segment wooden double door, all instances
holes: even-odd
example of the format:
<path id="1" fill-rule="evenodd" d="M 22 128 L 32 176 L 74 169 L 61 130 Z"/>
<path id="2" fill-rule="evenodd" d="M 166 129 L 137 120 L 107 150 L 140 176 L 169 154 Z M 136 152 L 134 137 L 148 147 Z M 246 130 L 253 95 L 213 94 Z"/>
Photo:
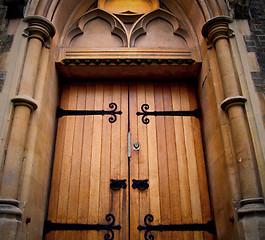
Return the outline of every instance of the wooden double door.
<path id="1" fill-rule="evenodd" d="M 56 224 L 60 223 L 77 224 L 77 228 L 70 227 L 66 230 L 50 228 L 45 239 L 129 239 L 133 240 L 144 239 L 213 239 L 214 235 L 204 231 L 177 231 L 141 230 L 138 226 L 155 225 L 169 225 L 199 223 L 205 223 L 212 219 L 206 174 L 199 119 L 192 116 L 144 116 L 136 113 L 146 111 L 189 111 L 197 108 L 196 98 L 194 88 L 189 82 L 143 81 L 71 81 L 63 84 L 60 107 L 65 110 L 113 110 L 123 113 L 98 115 L 91 115 L 61 116 L 58 121 L 58 125 L 48 215 L 47 220 Z M 79 231 L 80 224 L 93 226 L 97 224 L 105 226 L 120 226 L 120 229 L 86 230 Z M 116 110 L 114 105 L 110 106 L 110 102 L 118 105 Z M 142 104 L 149 104 L 149 109 L 145 108 Z"/>

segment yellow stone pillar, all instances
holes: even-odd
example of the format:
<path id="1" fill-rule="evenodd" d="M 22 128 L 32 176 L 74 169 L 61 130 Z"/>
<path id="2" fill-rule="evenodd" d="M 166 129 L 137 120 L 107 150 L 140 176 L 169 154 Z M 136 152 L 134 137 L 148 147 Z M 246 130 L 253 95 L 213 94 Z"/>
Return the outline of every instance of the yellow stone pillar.
<path id="1" fill-rule="evenodd" d="M 45 44 L 55 33 L 55 29 L 52 23 L 44 17 L 38 16 L 29 16 L 23 20 L 29 24 L 26 30 L 25 28 L 25 33 L 28 37 L 28 42 L 26 55 L 18 93 L 18 95 L 11 99 L 14 105 L 14 115 L 11 127 L 10 135 L 8 143 L 3 174 L 0 191 L 0 236 L 2 236 L 6 239 L 14 239 L 18 222 L 21 220 L 22 212 L 19 206 L 18 197 L 21 175 L 22 165 L 24 158 L 24 152 L 31 112 L 37 109 L 37 104 L 33 97 L 34 89 L 39 66 L 39 61 L 42 49 Z"/>
<path id="2" fill-rule="evenodd" d="M 230 48 L 229 37 L 232 36 L 232 31 L 228 25 L 233 21 L 231 18 L 224 16 L 220 16 L 211 19 L 204 24 L 202 31 L 203 36 L 209 40 L 215 48 L 217 56 L 219 67 L 225 98 L 221 105 L 222 109 L 227 112 L 231 128 L 233 143 L 233 147 L 235 151 L 236 159 L 238 167 L 240 182 L 240 186 L 239 186 L 242 195 L 241 206 L 237 211 L 239 219 L 244 219 L 253 217 L 258 215 L 265 217 L 265 208 L 261 190 L 260 181 L 256 165 L 256 161 L 245 113 L 244 104 L 247 100 L 245 97 L 241 96 L 241 92 L 234 67 Z M 252 228 L 248 228 L 249 236 L 256 236 L 254 232 L 258 229 L 256 227 Z M 245 235 L 247 229 L 243 229 Z M 252 238 L 256 240 L 260 238 Z"/>

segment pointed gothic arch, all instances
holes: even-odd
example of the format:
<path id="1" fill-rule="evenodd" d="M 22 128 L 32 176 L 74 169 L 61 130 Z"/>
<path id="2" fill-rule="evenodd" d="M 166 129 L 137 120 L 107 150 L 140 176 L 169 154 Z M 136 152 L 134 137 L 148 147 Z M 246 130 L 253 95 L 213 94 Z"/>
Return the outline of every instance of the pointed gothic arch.
<path id="1" fill-rule="evenodd" d="M 14 169 L 18 180 L 15 187 L 20 189 L 12 195 L 13 200 L 0 201 L 0 205 L 7 205 L 11 208 L 14 221 L 22 219 L 21 227 L 10 230 L 26 238 L 28 232 L 37 239 L 41 237 L 43 224 L 47 210 L 47 198 L 49 190 L 50 172 L 52 161 L 56 109 L 60 93 L 60 83 L 65 80 L 92 77 L 99 79 L 108 77 L 112 79 L 125 78 L 149 77 L 157 80 L 165 77 L 172 80 L 178 78 L 195 80 L 197 97 L 202 111 L 201 125 L 203 134 L 206 164 L 208 171 L 209 186 L 218 237 L 225 239 L 236 239 L 238 232 L 248 228 L 248 223 L 253 223 L 252 215 L 264 213 L 261 184 L 264 193 L 264 181 L 259 184 L 258 171 L 249 160 L 257 158 L 260 174 L 264 169 L 261 144 L 255 137 L 257 118 L 253 113 L 253 102 L 247 100 L 243 93 L 249 94 L 249 83 L 244 82 L 242 75 L 243 61 L 237 47 L 238 38 L 234 39 L 231 29 L 240 37 L 238 28 L 228 16 L 227 1 L 221 0 L 198 0 L 190 1 L 174 0 L 148 1 L 148 11 L 137 13 L 130 11 L 115 14 L 99 8 L 98 1 L 90 0 L 74 1 L 62 0 L 31 1 L 26 10 L 26 16 L 39 15 L 21 22 L 16 42 L 16 49 L 21 48 L 19 58 L 13 53 L 11 60 L 17 68 L 14 74 L 14 88 L 19 87 L 21 72 L 24 78 L 20 87 L 23 91 L 30 89 L 28 95 L 11 98 L 15 108 L 27 108 L 28 122 L 24 122 L 25 143 L 20 140 L 20 155 L 25 156 L 21 169 Z M 97 45 L 93 50 L 86 46 L 72 48 L 70 43 L 85 35 L 86 25 L 96 20 L 103 21 L 109 34 L 114 36 L 121 42 L 120 46 L 113 44 L 101 49 Z M 173 37 L 183 39 L 182 49 L 172 48 L 168 49 L 166 44 L 158 49 L 137 48 L 134 43 L 148 35 L 148 26 L 155 25 L 157 20 L 169 27 Z M 30 69 L 30 80 L 37 82 L 28 83 L 29 88 L 23 85 L 27 78 L 27 70 L 22 67 Z M 37 226 L 26 222 L 27 215 L 38 222 Z M 23 213 L 19 207 L 19 202 L 28 202 Z M 258 227 L 254 224 L 250 234 L 260 233 Z M 17 153 L 15 144 L 6 144 L 11 146 L 9 152 Z M 7 166 L 13 166 L 12 158 L 7 157 Z M 237 108 L 236 118 L 230 117 L 235 113 L 231 108 Z M 6 187 L 7 197 L 13 188 Z M 28 60 L 39 54 L 33 63 Z M 56 33 L 53 40 L 54 30 L 55 25 Z M 9 180 L 6 172 L 5 181 Z M 240 166 L 246 162 L 250 165 Z M 24 64 L 24 52 L 26 64 Z"/>
<path id="2" fill-rule="evenodd" d="M 78 35 L 80 35 L 84 33 L 84 29 L 86 24 L 91 21 L 97 18 L 99 18 L 103 19 L 109 23 L 111 27 L 111 33 L 116 35 L 122 40 L 122 44 L 123 46 L 127 46 L 128 38 L 126 29 L 124 25 L 119 18 L 116 17 L 116 16 L 101 9 L 95 9 L 90 11 L 89 11 L 83 15 L 72 24 L 67 31 L 67 33 L 63 41 L 63 46 L 68 47 L 69 47 L 70 42 Z"/>

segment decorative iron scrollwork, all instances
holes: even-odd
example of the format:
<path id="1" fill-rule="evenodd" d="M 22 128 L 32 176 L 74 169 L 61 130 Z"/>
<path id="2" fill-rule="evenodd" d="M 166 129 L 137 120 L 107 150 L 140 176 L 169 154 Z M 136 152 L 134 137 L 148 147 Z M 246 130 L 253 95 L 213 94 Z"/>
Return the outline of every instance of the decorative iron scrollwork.
<path id="1" fill-rule="evenodd" d="M 133 179 L 132 182 L 133 180 L 132 188 L 134 189 L 138 188 L 137 189 L 141 191 L 148 189 L 149 185 L 148 183 L 148 179 L 142 180 L 137 180 Z"/>
<path id="2" fill-rule="evenodd" d="M 143 104 L 141 107 L 142 112 L 137 112 L 136 115 L 139 116 L 143 115 L 142 117 L 142 121 L 144 124 L 148 124 L 150 121 L 150 119 L 146 117 L 148 116 L 184 116 L 192 116 L 198 118 L 200 118 L 200 110 L 198 109 L 196 109 L 192 111 L 152 111 L 148 112 L 149 106 L 148 104 Z"/>
<path id="3" fill-rule="evenodd" d="M 113 190 L 120 190 L 121 188 L 126 189 L 127 186 L 126 181 L 127 180 L 119 180 L 111 179 L 110 182 L 111 182 L 110 184 L 110 188 Z"/>
<path id="4" fill-rule="evenodd" d="M 57 112 L 56 114 L 57 118 L 60 118 L 64 116 L 68 116 L 83 115 L 111 115 L 109 118 L 109 122 L 113 124 L 116 120 L 117 119 L 116 114 L 120 115 L 123 113 L 120 111 L 116 111 L 117 109 L 117 104 L 112 102 L 112 103 L 109 104 L 109 108 L 113 110 L 106 111 L 104 110 L 65 110 L 59 107 L 57 108 Z"/>
<path id="5" fill-rule="evenodd" d="M 214 220 L 208 221 L 207 223 L 203 224 L 194 223 L 190 224 L 179 224 L 161 225 L 163 224 L 156 225 L 152 225 L 150 224 L 154 219 L 153 215 L 149 214 L 147 214 L 144 219 L 145 226 L 140 225 L 136 228 L 140 231 L 145 231 L 144 235 L 146 240 L 154 240 L 154 235 L 150 232 L 153 231 L 160 231 L 158 232 L 167 231 L 206 231 L 212 234 L 216 234 L 216 231 L 215 224 Z"/>
<path id="6" fill-rule="evenodd" d="M 104 240 L 113 240 L 114 238 L 114 231 L 112 230 L 120 230 L 122 226 L 118 225 L 114 225 L 115 223 L 115 218 L 113 214 L 107 214 L 105 218 L 105 219 L 110 223 L 105 225 L 103 224 L 84 224 L 58 223 L 54 223 L 50 221 L 45 221 L 44 228 L 44 234 L 46 234 L 50 232 L 51 231 L 60 231 L 64 230 L 69 231 L 80 231 L 95 230 L 97 231 L 106 230 L 109 232 L 104 235 Z"/>

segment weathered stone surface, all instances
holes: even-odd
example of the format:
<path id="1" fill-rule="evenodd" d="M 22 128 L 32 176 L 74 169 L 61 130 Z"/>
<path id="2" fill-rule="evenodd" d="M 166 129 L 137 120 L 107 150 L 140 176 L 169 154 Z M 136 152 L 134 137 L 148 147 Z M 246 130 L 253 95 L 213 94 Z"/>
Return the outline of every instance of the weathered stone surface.
<path id="1" fill-rule="evenodd" d="M 248 52 L 255 52 L 259 63 L 260 68 L 260 72 L 253 72 L 252 75 L 257 91 L 265 93 L 265 19 L 264 2 L 259 0 L 252 0 L 250 8 L 251 15 L 251 19 L 249 19 L 249 23 L 251 32 L 251 36 L 244 36 Z"/>
<path id="2" fill-rule="evenodd" d="M 252 0 L 229 0 L 229 4 L 233 13 L 234 17 L 237 19 L 248 19 L 250 16 L 249 12 L 249 8 L 251 1 Z"/>
<path id="3" fill-rule="evenodd" d="M 8 21 L 5 19 L 7 7 L 6 6 L 0 5 L 0 62 L 1 62 L 3 55 L 4 52 L 9 51 L 11 44 L 12 44 L 13 36 L 11 38 L 10 34 L 9 37 L 6 32 L 8 24 Z M 1 70 L 0 68 L 0 91 L 1 93 L 4 83 L 6 73 Z M 3 1 L 1 1 L 0 4 L 2 4 Z"/>

